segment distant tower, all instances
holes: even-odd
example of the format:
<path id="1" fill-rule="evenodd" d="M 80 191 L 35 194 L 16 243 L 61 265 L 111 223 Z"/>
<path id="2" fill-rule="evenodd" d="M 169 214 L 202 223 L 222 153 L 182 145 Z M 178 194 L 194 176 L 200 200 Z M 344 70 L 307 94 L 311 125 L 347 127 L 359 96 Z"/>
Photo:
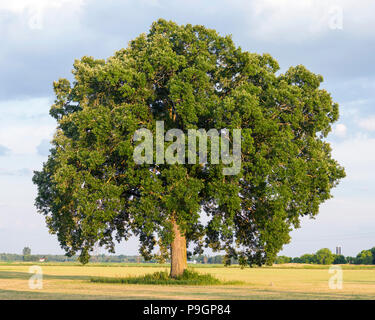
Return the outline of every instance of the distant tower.
<path id="1" fill-rule="evenodd" d="M 337 246 L 336 249 L 336 255 L 342 255 L 342 247 L 341 246 Z"/>

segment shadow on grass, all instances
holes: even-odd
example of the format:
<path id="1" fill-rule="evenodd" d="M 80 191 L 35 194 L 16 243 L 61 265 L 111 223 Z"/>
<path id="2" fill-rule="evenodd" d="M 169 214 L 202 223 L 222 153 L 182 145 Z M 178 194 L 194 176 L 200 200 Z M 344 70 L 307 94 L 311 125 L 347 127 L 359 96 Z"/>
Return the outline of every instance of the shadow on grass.
<path id="1" fill-rule="evenodd" d="M 346 300 L 375 299 L 367 295 L 322 293 L 311 293 L 283 291 L 252 290 L 243 294 L 235 294 L 231 291 L 227 292 L 187 292 L 186 294 L 179 292 L 175 292 L 173 291 L 163 292 L 163 297 L 158 294 L 154 295 L 157 292 L 144 292 L 143 296 L 128 294 L 123 296 L 75 294 L 71 293 L 60 293 L 33 291 L 0 290 L 0 300 L 140 300 L 171 300 L 178 299 L 182 294 L 186 299 L 186 295 L 193 299 L 203 300 L 207 299 L 226 300 Z"/>
<path id="2" fill-rule="evenodd" d="M 0 290 L 0 300 L 136 300 L 141 298 L 135 295 L 135 296 L 130 295 L 124 296 L 97 295 L 87 295 L 81 294 L 61 293 L 39 292 L 12 290 Z M 147 301 L 148 300 L 160 299 L 159 298 L 147 297 Z"/>
<path id="3" fill-rule="evenodd" d="M 0 271 L 0 279 L 22 279 L 27 280 L 31 277 L 32 273 L 23 272 L 7 271 Z M 55 275 L 43 274 L 43 278 L 46 279 L 55 279 L 76 280 L 88 280 L 92 277 L 88 276 L 84 276 L 64 275 Z"/>

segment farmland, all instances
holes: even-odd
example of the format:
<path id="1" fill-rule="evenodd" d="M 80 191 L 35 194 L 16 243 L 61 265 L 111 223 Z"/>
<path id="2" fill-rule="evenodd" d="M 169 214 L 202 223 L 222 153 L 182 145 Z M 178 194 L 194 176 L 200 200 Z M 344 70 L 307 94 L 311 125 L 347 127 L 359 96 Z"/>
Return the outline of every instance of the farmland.
<path id="1" fill-rule="evenodd" d="M 221 280 L 242 282 L 242 284 L 230 285 L 196 286 L 176 285 L 155 285 L 96 283 L 89 281 L 93 277 L 124 277 L 141 275 L 169 269 L 167 265 L 145 264 L 89 264 L 84 266 L 74 263 L 67 263 L 55 264 L 51 263 L 39 264 L 42 268 L 43 274 L 43 289 L 29 289 L 29 280 L 32 274 L 29 273 L 30 263 L 9 263 L 0 265 L 0 299 L 237 299 L 375 299 L 375 266 L 361 266 L 343 265 L 343 289 L 330 289 L 328 283 L 332 275 L 328 271 L 328 266 L 287 264 L 268 267 L 242 269 L 236 266 L 226 267 L 219 265 L 192 265 L 193 269 L 201 273 L 209 273 Z"/>

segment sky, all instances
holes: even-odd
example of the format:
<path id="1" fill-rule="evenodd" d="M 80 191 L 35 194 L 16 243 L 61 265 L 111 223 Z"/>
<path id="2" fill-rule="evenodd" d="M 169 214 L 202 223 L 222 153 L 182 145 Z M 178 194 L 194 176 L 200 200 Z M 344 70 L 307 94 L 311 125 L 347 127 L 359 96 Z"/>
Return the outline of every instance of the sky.
<path id="1" fill-rule="evenodd" d="M 347 176 L 333 191 L 334 198 L 321 205 L 319 216 L 314 219 L 303 219 L 300 229 L 291 232 L 292 241 L 279 253 L 292 256 L 315 252 L 324 246 L 333 250 L 340 244 L 344 255 L 356 255 L 359 251 L 375 246 L 375 112 L 374 108 L 375 96 L 375 1 L 371 0 L 251 0 L 186 1 L 148 0 L 106 0 L 15 0 L 0 2 L 0 244 L 0 252 L 21 253 L 24 246 L 30 246 L 33 253 L 62 253 L 55 235 L 49 234 L 42 215 L 38 214 L 34 206 L 36 188 L 31 181 L 33 170 L 39 170 L 48 155 L 49 144 L 57 124 L 49 115 L 49 109 L 54 100 L 52 82 L 61 77 L 71 79 L 72 63 L 84 55 L 107 59 L 141 33 L 147 32 L 152 22 L 161 17 L 182 24 L 198 24 L 215 29 L 222 35 L 232 34 L 233 41 L 244 50 L 260 53 L 270 53 L 279 63 L 283 73 L 292 65 L 304 64 L 310 71 L 324 75 L 323 85 L 340 105 L 340 119 L 334 125 L 328 140 L 332 144 L 334 158 L 345 167 Z M 117 245 L 117 254 L 136 254 L 138 246 L 136 239 Z"/>

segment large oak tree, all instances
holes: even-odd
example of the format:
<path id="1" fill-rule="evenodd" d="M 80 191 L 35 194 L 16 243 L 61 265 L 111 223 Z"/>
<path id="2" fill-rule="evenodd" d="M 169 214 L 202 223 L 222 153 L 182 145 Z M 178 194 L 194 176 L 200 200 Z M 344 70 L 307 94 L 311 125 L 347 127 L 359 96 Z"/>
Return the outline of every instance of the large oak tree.
<path id="1" fill-rule="evenodd" d="M 61 245 L 68 255 L 79 253 L 83 264 L 88 261 L 93 247 L 99 244 L 114 252 L 115 241 L 127 240 L 132 235 L 138 236 L 141 244 L 140 251 L 145 258 L 171 259 L 171 277 L 177 277 L 186 267 L 187 246 L 199 254 L 206 247 L 216 250 L 225 250 L 228 264 L 233 257 L 243 265 L 271 263 L 284 244 L 289 242 L 291 229 L 299 227 L 301 217 L 317 215 L 320 204 L 331 197 L 331 190 L 345 174 L 343 169 L 331 156 L 331 147 L 325 140 L 338 116 L 338 106 L 327 91 L 319 88 L 323 78 L 300 65 L 291 68 L 283 74 L 278 74 L 279 64 L 268 54 L 261 55 L 244 51 L 234 44 L 230 36 L 222 37 L 215 31 L 202 26 L 180 25 L 163 20 L 157 20 L 147 34 L 142 34 L 107 60 L 84 57 L 74 63 L 74 83 L 62 78 L 53 84 L 57 99 L 49 112 L 58 123 L 49 157 L 41 171 L 35 173 L 33 180 L 38 187 L 36 206 L 45 216 L 50 231 L 56 234 Z M 156 120 L 165 121 L 165 129 L 178 128 L 185 132 L 189 129 L 242 129 L 242 161 L 240 174 L 223 176 L 223 164 L 135 164 L 132 154 L 136 145 L 132 135 L 138 128 L 146 128 L 154 132 Z"/>

